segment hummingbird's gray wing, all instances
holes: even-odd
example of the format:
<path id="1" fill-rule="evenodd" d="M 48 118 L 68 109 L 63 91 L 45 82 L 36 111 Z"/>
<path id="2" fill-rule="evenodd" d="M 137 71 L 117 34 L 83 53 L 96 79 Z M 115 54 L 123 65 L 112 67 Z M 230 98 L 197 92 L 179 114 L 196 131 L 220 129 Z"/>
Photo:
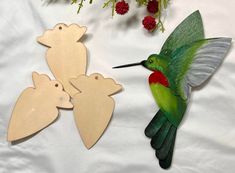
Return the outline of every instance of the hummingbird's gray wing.
<path id="1" fill-rule="evenodd" d="M 191 87 L 195 87 L 199 86 L 207 80 L 214 73 L 225 57 L 231 45 L 232 38 L 213 38 L 211 39 L 206 39 L 194 42 L 194 43 L 184 46 L 178 49 L 172 54 L 172 58 L 169 63 L 168 73 L 167 75 L 169 79 L 171 88 L 179 95 L 184 99 L 188 99 L 190 92 Z"/>
<path id="2" fill-rule="evenodd" d="M 204 39 L 204 33 L 202 19 L 199 11 L 195 11 L 176 27 L 176 28 L 167 39 L 164 44 L 161 50 L 160 54 L 168 57 L 172 57 L 172 54 L 176 49 L 181 47 L 187 44 L 189 44 L 198 40 L 200 40 Z"/>

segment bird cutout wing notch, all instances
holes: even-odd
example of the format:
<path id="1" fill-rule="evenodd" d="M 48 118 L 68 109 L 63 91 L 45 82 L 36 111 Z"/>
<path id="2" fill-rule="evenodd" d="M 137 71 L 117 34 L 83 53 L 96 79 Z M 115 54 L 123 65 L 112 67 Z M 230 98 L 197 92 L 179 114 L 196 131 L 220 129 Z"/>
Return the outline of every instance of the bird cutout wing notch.
<path id="1" fill-rule="evenodd" d="M 84 35 L 86 31 L 86 27 L 80 27 L 79 25 L 75 24 L 68 25 L 64 24 L 58 24 L 52 29 L 48 30 L 41 36 L 37 38 L 37 41 L 48 48 L 46 55 L 46 59 L 50 69 L 57 80 L 63 84 L 65 91 L 69 93 L 71 97 L 78 92 L 74 87 L 70 84 L 69 79 L 74 78 L 78 76 L 86 73 L 87 59 L 87 53 L 86 48 L 83 43 L 79 42 L 79 39 Z"/>
<path id="2" fill-rule="evenodd" d="M 120 68 L 141 65 L 151 71 L 153 72 L 149 77 L 149 85 L 153 96 L 159 108 L 159 110 L 145 129 L 145 135 L 151 139 L 151 147 L 155 150 L 155 154 L 159 161 L 160 166 L 164 169 L 167 169 L 171 166 L 174 147 L 177 130 L 184 116 L 189 101 L 192 88 L 200 86 L 208 79 L 212 76 L 223 61 L 230 48 L 232 40 L 231 38 L 217 38 L 205 39 L 203 26 L 201 16 L 199 11 L 196 11 L 186 18 L 172 33 L 167 39 L 162 48 L 160 54 L 152 54 L 147 59 L 137 63 L 130 64 L 114 67 L 115 68 Z"/>
<path id="3" fill-rule="evenodd" d="M 114 110 L 115 103 L 113 98 L 110 96 L 122 90 L 122 86 L 116 83 L 113 79 L 109 78 L 104 78 L 101 74 L 95 73 L 89 76 L 83 75 L 78 77 L 70 80 L 71 84 L 78 89 L 81 93 L 76 94 L 73 98 L 72 102 L 74 106 L 74 115 L 75 121 L 81 137 L 85 146 L 89 149 L 96 143 L 103 133 L 108 125 Z"/>
<path id="4" fill-rule="evenodd" d="M 62 86 L 59 82 L 55 80 L 51 80 L 47 75 L 41 74 L 36 73 L 38 72 L 33 72 L 32 76 L 34 85 L 34 87 L 30 87 L 25 89 L 21 94 L 17 101 L 13 110 L 11 118 L 9 124 L 8 133 L 7 137 L 10 142 L 18 140 L 30 136 L 43 129 L 49 125 L 57 119 L 58 115 L 58 108 L 62 108 L 69 109 L 73 107 L 72 103 L 70 101 L 70 96 L 64 91 Z"/>

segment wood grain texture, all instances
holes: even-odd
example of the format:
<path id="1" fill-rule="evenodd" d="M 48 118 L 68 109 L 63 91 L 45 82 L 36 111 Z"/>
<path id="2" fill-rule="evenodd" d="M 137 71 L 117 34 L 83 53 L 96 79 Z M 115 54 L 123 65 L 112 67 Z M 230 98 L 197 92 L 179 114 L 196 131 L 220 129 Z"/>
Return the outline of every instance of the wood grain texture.
<path id="1" fill-rule="evenodd" d="M 114 80 L 109 78 L 104 78 L 101 74 L 95 73 L 89 76 L 82 75 L 77 78 L 71 79 L 70 81 L 81 93 L 76 94 L 72 100 L 74 107 L 74 115 L 76 124 L 84 144 L 89 150 L 92 146 L 96 143 L 103 133 L 108 125 L 112 115 L 114 108 L 115 104 L 114 100 L 110 96 L 118 92 L 122 89 L 121 85 L 117 84 Z"/>
<path id="2" fill-rule="evenodd" d="M 63 84 L 65 91 L 69 93 L 71 97 L 78 92 L 69 82 L 70 79 L 86 73 L 87 59 L 87 53 L 86 48 L 83 43 L 79 42 L 79 39 L 83 36 L 86 31 L 86 27 L 81 27 L 75 24 L 72 24 L 68 26 L 65 24 L 58 24 L 51 30 L 47 30 L 42 36 L 38 37 L 37 41 L 42 44 L 48 47 L 48 50 L 46 54 L 46 59 L 51 71 L 57 80 Z"/>
<path id="3" fill-rule="evenodd" d="M 9 125 L 8 132 L 8 141 L 15 141 L 24 138 L 33 134 L 41 130 L 49 125 L 58 118 L 58 108 L 72 108 L 73 106 L 67 93 L 63 91 L 63 87 L 58 81 L 54 80 L 50 80 L 49 77 L 43 74 L 40 75 L 34 71 L 32 75 L 35 88 L 31 87 L 27 88 L 22 92 L 15 105 Z"/>

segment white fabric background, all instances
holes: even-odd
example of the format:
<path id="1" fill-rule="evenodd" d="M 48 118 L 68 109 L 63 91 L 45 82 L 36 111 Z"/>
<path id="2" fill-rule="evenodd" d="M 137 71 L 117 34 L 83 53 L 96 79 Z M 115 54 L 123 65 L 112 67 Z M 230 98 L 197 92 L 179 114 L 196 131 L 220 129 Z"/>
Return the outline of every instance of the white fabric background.
<path id="1" fill-rule="evenodd" d="M 67 2 L 57 2 L 49 4 L 39 0 L 17 0 L 5 1 L 1 0 L 0 5 L 0 173 L 94 173 L 139 173 L 166 172 L 159 167 L 158 162 L 149 143 L 149 139 L 145 137 L 144 132 L 145 127 L 158 109 L 153 99 L 148 86 L 147 78 L 150 72 L 141 67 L 118 70 L 111 69 L 112 66 L 144 60 L 149 54 L 158 52 L 166 38 L 183 19 L 196 10 L 200 10 L 203 18 L 206 37 L 226 36 L 235 38 L 235 25 L 234 16 L 235 2 L 231 0 L 173 0 L 168 10 L 165 22 L 166 32 L 162 34 L 149 34 L 142 29 L 141 21 L 145 14 L 145 9 L 134 10 L 136 1 L 132 1 L 129 14 L 122 17 L 117 15 L 112 19 L 110 9 L 101 9 L 103 1 L 98 0 L 92 5 L 87 4 L 80 14 L 76 14 L 76 6 L 72 6 Z M 98 72 L 107 77 L 112 77 L 124 86 L 124 91 L 114 96 L 116 102 L 116 106 L 111 123 L 103 136 L 91 150 L 87 150 L 84 146 L 77 131 L 71 111 L 60 111 L 60 118 L 56 122 L 27 141 L 14 145 L 9 144 L 6 140 L 8 122 L 15 102 L 22 90 L 32 85 L 31 74 L 33 70 L 41 73 L 45 73 L 52 77 L 45 60 L 46 48 L 36 43 L 36 37 L 42 34 L 45 29 L 52 28 L 56 24 L 61 22 L 66 23 L 77 23 L 88 27 L 87 35 L 82 39 L 88 49 L 89 57 L 88 74 Z M 193 92 L 190 106 L 178 132 L 172 166 L 168 173 L 219 173 L 223 172 L 234 173 L 235 167 L 235 61 L 235 49 L 232 48 L 222 66 L 204 88 Z"/>

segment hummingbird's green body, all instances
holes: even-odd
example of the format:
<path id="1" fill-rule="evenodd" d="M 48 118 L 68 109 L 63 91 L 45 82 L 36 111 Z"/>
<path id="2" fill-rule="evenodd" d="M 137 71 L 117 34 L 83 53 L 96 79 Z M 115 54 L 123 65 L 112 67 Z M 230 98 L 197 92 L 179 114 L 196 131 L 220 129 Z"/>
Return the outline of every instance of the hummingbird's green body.
<path id="1" fill-rule="evenodd" d="M 191 88 L 199 86 L 212 76 L 216 69 L 221 64 L 229 49 L 231 44 L 231 38 L 217 38 L 205 39 L 201 16 L 198 10 L 185 19 L 173 32 L 168 38 L 164 44 L 159 54 L 154 54 L 149 56 L 148 59 L 138 63 L 125 65 L 116 67 L 117 68 L 126 67 L 136 65 L 142 65 L 153 72 L 149 77 L 149 85 L 154 98 L 159 108 L 159 110 L 145 129 L 145 135 L 151 139 L 151 145 L 155 150 L 156 157 L 159 159 L 160 166 L 165 169 L 169 168 L 171 164 L 177 129 L 184 116 L 190 98 Z"/>
<path id="2" fill-rule="evenodd" d="M 178 127 L 179 123 L 180 123 L 186 109 L 187 105 L 186 101 L 179 97 L 174 94 L 170 88 L 160 84 L 150 84 L 150 88 L 152 92 L 154 98 L 156 102 L 161 110 L 172 124 L 176 127 Z"/>

